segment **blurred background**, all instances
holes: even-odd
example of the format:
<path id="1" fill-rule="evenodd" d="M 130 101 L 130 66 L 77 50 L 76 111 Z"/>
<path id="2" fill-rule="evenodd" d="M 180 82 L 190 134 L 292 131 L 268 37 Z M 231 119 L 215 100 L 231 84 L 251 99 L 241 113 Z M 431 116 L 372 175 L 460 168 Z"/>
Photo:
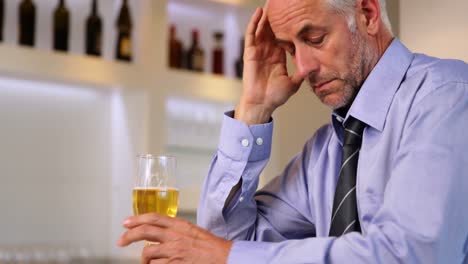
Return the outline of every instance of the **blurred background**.
<path id="1" fill-rule="evenodd" d="M 0 8 L 0 263 L 137 263 L 143 243 L 121 249 L 114 245 L 123 231 L 121 224 L 125 217 L 132 214 L 132 190 L 136 168 L 136 155 L 141 153 L 172 154 L 178 157 L 177 179 L 180 191 L 179 216 L 194 222 L 201 185 L 217 145 L 223 112 L 234 107 L 241 93 L 241 41 L 244 29 L 255 7 L 263 4 L 263 0 L 66 0 L 2 0 Z M 411 50 L 445 58 L 455 58 L 468 61 L 468 2 L 464 0 L 387 0 L 393 31 Z M 305 88 L 276 113 L 272 159 L 260 179 L 262 185 L 276 175 L 318 127 L 329 121 L 330 112 Z"/>

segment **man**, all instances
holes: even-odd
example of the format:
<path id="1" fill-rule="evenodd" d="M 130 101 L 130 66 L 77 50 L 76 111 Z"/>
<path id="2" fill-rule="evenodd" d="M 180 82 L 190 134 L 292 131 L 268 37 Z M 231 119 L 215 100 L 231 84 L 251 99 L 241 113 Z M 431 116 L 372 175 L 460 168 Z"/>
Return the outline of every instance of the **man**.
<path id="1" fill-rule="evenodd" d="M 198 214 L 198 224 L 217 236 L 184 221 L 152 214 L 129 218 L 124 225 L 129 229 L 118 243 L 124 245 L 145 239 L 162 243 L 144 248 L 143 263 L 364 263 L 462 263 L 468 251 L 468 211 L 466 207 L 468 188 L 468 139 L 463 135 L 468 129 L 468 65 L 459 61 L 438 59 L 412 53 L 392 36 L 383 1 L 372 0 L 269 0 L 264 10 L 258 9 L 253 16 L 246 32 L 243 93 L 234 113 L 227 113 L 223 124 L 219 148 L 205 183 Z M 334 109 L 331 123 L 319 129 L 281 174 L 256 193 L 258 178 L 270 155 L 273 111 L 287 101 L 298 89 L 303 80 L 308 81 L 311 89 L 323 103 Z M 292 55 L 297 71 L 288 77 L 285 51 Z"/>

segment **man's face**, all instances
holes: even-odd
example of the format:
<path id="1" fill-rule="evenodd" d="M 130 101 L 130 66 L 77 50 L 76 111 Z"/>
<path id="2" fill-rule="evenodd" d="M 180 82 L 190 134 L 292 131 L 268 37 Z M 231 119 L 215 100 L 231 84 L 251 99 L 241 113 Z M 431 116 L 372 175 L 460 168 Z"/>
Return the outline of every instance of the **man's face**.
<path id="1" fill-rule="evenodd" d="M 308 81 L 312 91 L 316 94 L 323 103 L 334 109 L 346 107 L 351 104 L 370 70 L 372 60 L 376 57 L 375 52 L 368 48 L 365 32 L 361 33 L 359 29 L 351 31 L 344 16 L 332 12 L 328 9 L 324 0 L 270 0 L 267 9 L 267 14 L 273 32 L 277 40 L 278 45 L 292 55 L 297 71 Z"/>

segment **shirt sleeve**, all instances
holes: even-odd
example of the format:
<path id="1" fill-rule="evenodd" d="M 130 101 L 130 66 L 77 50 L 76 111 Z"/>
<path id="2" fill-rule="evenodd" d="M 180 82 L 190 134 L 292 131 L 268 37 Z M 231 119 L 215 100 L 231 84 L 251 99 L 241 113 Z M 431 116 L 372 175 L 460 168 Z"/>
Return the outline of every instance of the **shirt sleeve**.
<path id="1" fill-rule="evenodd" d="M 393 163 L 389 181 L 386 187 L 383 205 L 372 220 L 365 235 L 353 232 L 340 237 L 310 238 L 299 240 L 289 240 L 277 243 L 240 241 L 235 242 L 229 256 L 228 263 L 467 263 L 465 258 L 468 251 L 468 210 L 466 210 L 466 193 L 468 193 L 468 157 L 467 153 L 468 139 L 465 134 L 468 129 L 468 83 L 452 83 L 436 89 L 415 105 L 407 117 L 405 131 L 399 143 L 397 154 Z"/>
<path id="2" fill-rule="evenodd" d="M 219 148 L 212 163 L 202 191 L 197 217 L 197 222 L 200 226 L 221 237 L 232 240 L 282 241 L 288 239 L 311 237 L 315 235 L 313 220 L 310 214 L 310 203 L 305 199 L 298 199 L 298 197 L 308 197 L 305 179 L 305 170 L 309 160 L 307 148 L 291 161 L 284 172 L 256 194 L 259 176 L 270 158 L 273 122 L 267 124 L 248 126 L 241 122 L 232 118 L 232 111 L 225 116 L 222 127 Z M 241 186 L 230 202 L 226 202 L 234 186 L 240 182 Z"/>

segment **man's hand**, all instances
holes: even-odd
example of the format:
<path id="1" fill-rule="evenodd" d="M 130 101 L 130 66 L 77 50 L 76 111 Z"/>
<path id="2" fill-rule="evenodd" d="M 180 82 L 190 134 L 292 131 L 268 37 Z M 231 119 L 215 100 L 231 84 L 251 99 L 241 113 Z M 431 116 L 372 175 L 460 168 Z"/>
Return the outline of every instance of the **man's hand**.
<path id="1" fill-rule="evenodd" d="M 243 92 L 239 103 L 236 108 L 235 114 L 235 118 L 249 125 L 268 122 L 274 110 L 286 102 L 299 88 L 303 80 L 303 78 L 297 74 L 290 77 L 287 71 L 285 51 L 276 44 L 275 37 L 269 23 L 266 13 L 262 8 L 257 8 L 248 25 L 245 35 L 244 69 L 243 76 Z"/>
<path id="2" fill-rule="evenodd" d="M 143 249 L 141 263 L 145 264 L 164 263 L 226 263 L 232 244 L 232 242 L 220 238 L 213 235 L 207 231 L 185 220 L 165 216 L 157 214 L 146 214 L 142 215 L 129 217 L 124 223 L 124 227 L 128 229 L 121 237 L 117 244 L 122 247 L 138 241 L 146 240 L 160 243 L 148 246 Z"/>

